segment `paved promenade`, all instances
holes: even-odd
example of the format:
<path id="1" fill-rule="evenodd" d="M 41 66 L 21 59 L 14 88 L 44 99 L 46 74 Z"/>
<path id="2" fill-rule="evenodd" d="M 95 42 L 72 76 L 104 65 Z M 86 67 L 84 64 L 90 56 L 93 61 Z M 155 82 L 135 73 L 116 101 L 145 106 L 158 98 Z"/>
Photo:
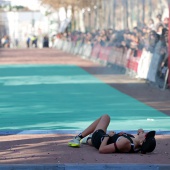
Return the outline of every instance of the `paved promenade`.
<path id="1" fill-rule="evenodd" d="M 20 169 L 43 169 L 97 169 L 120 169 L 160 169 L 170 169 L 170 130 L 161 131 L 161 128 L 156 137 L 157 141 L 157 147 L 153 153 L 144 155 L 140 154 L 110 154 L 106 155 L 100 154 L 93 148 L 89 146 L 83 145 L 79 148 L 71 148 L 67 146 L 67 142 L 74 136 L 75 132 L 64 131 L 62 134 L 55 131 L 51 133 L 35 134 L 17 133 L 19 134 L 5 134 L 1 133 L 0 140 L 0 169 L 8 170 L 9 168 Z M 97 63 L 94 63 L 88 60 L 81 59 L 79 56 L 75 56 L 58 51 L 54 49 L 23 49 L 19 50 L 7 49 L 9 50 L 0 49 L 0 66 L 23 64 L 46 64 L 76 65 L 83 69 L 100 80 L 121 92 L 130 96 L 137 100 L 162 112 L 169 117 L 170 115 L 170 90 L 162 90 L 152 85 L 150 85 L 141 80 L 133 79 L 126 75 L 123 75 L 111 68 L 101 66 Z"/>

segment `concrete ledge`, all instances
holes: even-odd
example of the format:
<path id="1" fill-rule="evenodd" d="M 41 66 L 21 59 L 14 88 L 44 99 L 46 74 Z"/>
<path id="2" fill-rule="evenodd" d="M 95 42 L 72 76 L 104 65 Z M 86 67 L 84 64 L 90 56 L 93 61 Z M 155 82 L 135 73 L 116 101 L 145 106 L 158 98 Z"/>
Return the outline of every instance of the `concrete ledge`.
<path id="1" fill-rule="evenodd" d="M 170 164 L 154 164 L 156 165 L 148 164 L 145 165 L 141 164 L 51 164 L 37 165 L 23 164 L 25 165 L 19 164 L 13 164 L 9 165 L 0 165 L 0 170 L 169 170 L 170 168 Z"/>

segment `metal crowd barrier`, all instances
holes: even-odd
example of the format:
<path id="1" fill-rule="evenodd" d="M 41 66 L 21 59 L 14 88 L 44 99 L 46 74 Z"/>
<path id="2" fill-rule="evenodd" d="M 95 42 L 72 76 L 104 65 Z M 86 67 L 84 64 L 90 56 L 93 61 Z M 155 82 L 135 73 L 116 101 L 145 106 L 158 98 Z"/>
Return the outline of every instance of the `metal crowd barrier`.
<path id="1" fill-rule="evenodd" d="M 89 44 L 81 44 L 80 42 L 76 42 L 66 41 L 60 39 L 56 39 L 54 46 L 56 48 L 72 54 L 81 56 L 82 58 L 89 59 L 94 62 L 98 62 L 105 65 L 112 65 L 112 66 L 121 70 L 125 73 L 133 77 L 149 80 L 150 82 L 157 83 L 156 79 L 161 57 L 157 52 L 153 54 L 148 51 L 142 50 L 144 51 L 138 50 L 136 54 L 134 56 L 134 51 L 130 49 L 126 49 L 114 47 L 104 47 L 99 44 L 94 45 L 93 47 Z M 165 86 L 165 81 L 167 80 L 163 80 L 162 85 L 164 89 Z"/>

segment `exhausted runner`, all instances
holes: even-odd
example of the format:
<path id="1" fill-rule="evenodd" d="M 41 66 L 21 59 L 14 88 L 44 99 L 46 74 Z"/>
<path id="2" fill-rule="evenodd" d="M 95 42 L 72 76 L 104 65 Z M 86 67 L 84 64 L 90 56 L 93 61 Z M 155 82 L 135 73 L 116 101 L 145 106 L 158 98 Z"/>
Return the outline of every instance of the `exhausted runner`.
<path id="1" fill-rule="evenodd" d="M 110 122 L 110 116 L 108 115 L 104 115 L 95 121 L 81 133 L 70 141 L 68 143 L 69 146 L 74 147 L 80 147 L 81 142 L 82 143 L 87 144 L 93 146 L 97 149 L 98 149 L 100 153 L 135 153 L 140 152 L 144 154 L 148 152 L 152 152 L 155 149 L 156 145 L 155 135 L 155 131 L 151 131 L 147 133 L 145 133 L 143 129 L 139 129 L 137 135 L 133 136 L 133 135 L 122 132 L 118 133 L 113 132 L 105 133 L 107 132 L 107 128 Z"/>

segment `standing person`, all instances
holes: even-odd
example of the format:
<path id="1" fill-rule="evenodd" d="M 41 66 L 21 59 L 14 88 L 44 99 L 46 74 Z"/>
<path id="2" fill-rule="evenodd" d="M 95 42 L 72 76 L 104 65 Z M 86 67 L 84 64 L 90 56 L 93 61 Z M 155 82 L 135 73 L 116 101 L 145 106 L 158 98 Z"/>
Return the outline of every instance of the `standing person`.
<path id="1" fill-rule="evenodd" d="M 19 45 L 19 41 L 18 38 L 15 38 L 15 46 L 17 49 Z"/>
<path id="2" fill-rule="evenodd" d="M 46 48 L 44 47 L 48 48 L 49 46 L 49 39 L 47 35 L 45 37 L 44 35 L 43 42 L 43 48 Z"/>
<path id="3" fill-rule="evenodd" d="M 167 18 L 164 18 L 163 23 L 166 29 L 167 28 L 168 30 L 169 24 L 169 18 L 165 17 Z"/>
<path id="4" fill-rule="evenodd" d="M 31 40 L 29 36 L 26 41 L 27 47 L 28 49 L 30 46 L 30 42 Z"/>
<path id="5" fill-rule="evenodd" d="M 163 15 L 159 14 L 156 16 L 155 29 L 157 33 L 159 30 L 159 26 L 162 25 L 163 25 L 162 18 L 162 16 Z"/>
<path id="6" fill-rule="evenodd" d="M 36 36 L 37 35 L 33 35 L 31 38 L 32 42 L 32 47 L 35 46 L 33 47 L 37 48 L 37 40 L 38 40 Z"/>
<path id="7" fill-rule="evenodd" d="M 3 36 L 1 39 L 1 44 L 3 48 L 5 46 L 6 36 Z"/>
<path id="8" fill-rule="evenodd" d="M 116 134 L 114 131 L 107 134 L 107 128 L 110 122 L 110 118 L 109 115 L 104 115 L 97 119 L 81 133 L 68 142 L 68 145 L 72 147 L 80 147 L 80 143 L 85 143 L 92 146 L 99 150 L 100 153 L 114 153 L 118 152 L 125 153 L 135 153 L 140 151 L 143 153 L 151 152 L 155 149 L 156 145 L 155 135 L 155 131 L 151 131 L 147 133 L 144 132 L 143 129 L 139 129 L 137 135 L 133 136 L 133 135 L 122 132 Z"/>
<path id="9" fill-rule="evenodd" d="M 148 27 L 149 29 L 154 30 L 155 30 L 155 26 L 154 21 L 152 18 L 149 20 Z"/>
<path id="10" fill-rule="evenodd" d="M 6 35 L 5 38 L 4 47 L 6 48 L 10 48 L 10 39 L 8 35 Z"/>

